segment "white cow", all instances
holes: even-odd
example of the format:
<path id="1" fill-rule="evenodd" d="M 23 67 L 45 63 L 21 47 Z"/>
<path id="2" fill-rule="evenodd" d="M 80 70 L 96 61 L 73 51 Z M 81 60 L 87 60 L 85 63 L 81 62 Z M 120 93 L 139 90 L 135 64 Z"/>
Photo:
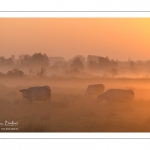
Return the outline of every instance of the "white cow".
<path id="1" fill-rule="evenodd" d="M 27 89 L 23 89 L 19 91 L 22 92 L 22 96 L 28 100 L 29 102 L 36 101 L 42 101 L 40 100 L 48 101 L 46 100 L 50 101 L 51 99 L 51 90 L 49 86 L 34 86 L 36 87 L 31 87 Z"/>
<path id="2" fill-rule="evenodd" d="M 111 89 L 107 90 L 107 91 L 100 95 L 98 95 L 97 100 L 97 102 L 102 102 L 100 101 L 106 100 L 108 102 L 112 103 L 116 101 L 118 102 L 133 101 L 134 99 L 134 91 L 132 90 L 116 89 Z"/>
<path id="3" fill-rule="evenodd" d="M 93 95 L 97 95 L 96 96 L 103 93 L 104 92 L 105 86 L 102 84 L 92 84 L 94 85 L 90 85 L 87 87 L 85 95 L 89 96 Z"/>

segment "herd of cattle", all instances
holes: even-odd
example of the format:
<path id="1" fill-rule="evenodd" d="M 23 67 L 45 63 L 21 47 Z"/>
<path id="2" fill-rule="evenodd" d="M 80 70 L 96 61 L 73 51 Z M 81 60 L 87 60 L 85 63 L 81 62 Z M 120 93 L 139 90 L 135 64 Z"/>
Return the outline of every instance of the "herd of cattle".
<path id="1" fill-rule="evenodd" d="M 108 102 L 112 103 L 116 101 L 119 102 L 133 101 L 134 99 L 134 92 L 133 90 L 115 89 L 110 89 L 105 92 L 104 93 L 105 87 L 103 84 L 95 84 L 93 85 L 89 85 L 86 90 L 85 96 L 97 96 L 97 97 L 96 101 L 99 102 L 106 100 Z M 22 96 L 28 100 L 29 102 L 45 100 L 43 101 L 51 101 L 51 90 L 49 86 L 34 86 L 36 87 L 31 87 L 27 89 L 23 89 L 19 91 L 22 92 Z"/>

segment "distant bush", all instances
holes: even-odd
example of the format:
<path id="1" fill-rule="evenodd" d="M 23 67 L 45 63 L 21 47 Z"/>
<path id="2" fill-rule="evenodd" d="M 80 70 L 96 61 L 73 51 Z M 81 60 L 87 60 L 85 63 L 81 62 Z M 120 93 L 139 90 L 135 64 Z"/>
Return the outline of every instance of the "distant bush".
<path id="1" fill-rule="evenodd" d="M 30 69 L 28 75 L 28 76 L 33 78 L 44 77 L 47 75 L 46 68 L 42 67 L 41 68 L 34 71 L 35 70 Z"/>
<path id="2" fill-rule="evenodd" d="M 23 77 L 24 76 L 24 72 L 18 69 L 15 69 L 8 71 L 6 75 L 10 77 Z"/>

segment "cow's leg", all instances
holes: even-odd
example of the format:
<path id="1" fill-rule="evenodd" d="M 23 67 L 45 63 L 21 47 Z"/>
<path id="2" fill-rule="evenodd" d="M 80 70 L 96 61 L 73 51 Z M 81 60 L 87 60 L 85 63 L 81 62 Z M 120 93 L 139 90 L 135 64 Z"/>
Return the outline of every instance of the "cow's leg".
<path id="1" fill-rule="evenodd" d="M 50 103 L 51 99 L 51 92 L 49 92 L 47 96 L 47 99 Z"/>

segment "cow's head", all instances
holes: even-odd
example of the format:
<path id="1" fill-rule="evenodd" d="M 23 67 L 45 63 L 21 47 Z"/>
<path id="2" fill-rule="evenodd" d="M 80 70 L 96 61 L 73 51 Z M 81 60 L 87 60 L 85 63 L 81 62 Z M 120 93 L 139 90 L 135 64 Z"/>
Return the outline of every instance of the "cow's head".
<path id="1" fill-rule="evenodd" d="M 22 92 L 22 96 L 25 98 L 27 98 L 29 94 L 29 90 L 27 89 L 23 89 L 19 91 Z"/>

